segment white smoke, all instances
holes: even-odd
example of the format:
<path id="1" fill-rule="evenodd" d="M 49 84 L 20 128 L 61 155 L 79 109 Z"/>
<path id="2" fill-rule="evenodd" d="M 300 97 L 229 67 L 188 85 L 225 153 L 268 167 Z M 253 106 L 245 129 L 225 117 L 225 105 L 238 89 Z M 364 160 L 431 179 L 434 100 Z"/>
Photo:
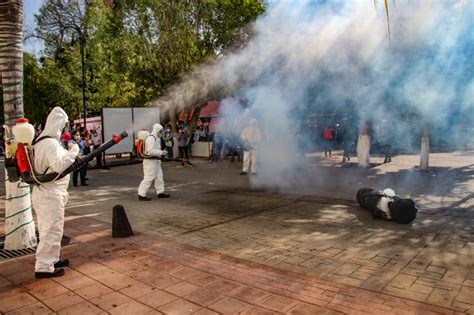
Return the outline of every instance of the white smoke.
<path id="1" fill-rule="evenodd" d="M 465 0 L 429 1 L 397 1 L 397 8 L 390 7 L 391 45 L 389 41 L 384 5 L 374 8 L 372 0 L 353 1 L 283 1 L 269 4 L 267 11 L 254 25 L 255 36 L 244 49 L 221 57 L 212 63 L 199 66 L 168 92 L 166 96 L 153 102 L 157 106 L 180 109 L 219 96 L 223 98 L 237 94 L 245 96 L 250 101 L 252 114 L 257 117 L 267 139 L 261 149 L 259 176 L 278 186 L 292 168 L 304 166 L 300 157 L 315 135 L 300 135 L 296 142 L 295 126 L 304 123 L 307 109 L 322 113 L 333 111 L 346 112 L 350 103 L 361 120 L 381 121 L 403 110 L 413 112 L 434 125 L 444 125 L 454 104 L 460 104 L 461 112 L 473 109 L 473 66 L 472 55 L 474 51 L 474 4 Z M 420 141 L 408 135 L 418 123 L 399 121 L 394 131 L 398 147 L 408 147 Z M 227 113 L 236 116 L 235 109 Z"/>

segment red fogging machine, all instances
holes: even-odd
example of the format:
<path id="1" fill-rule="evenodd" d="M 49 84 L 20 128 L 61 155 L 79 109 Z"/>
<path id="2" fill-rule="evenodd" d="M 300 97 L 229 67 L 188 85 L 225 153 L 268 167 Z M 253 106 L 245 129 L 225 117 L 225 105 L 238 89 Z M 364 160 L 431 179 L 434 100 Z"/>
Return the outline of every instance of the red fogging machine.
<path id="1" fill-rule="evenodd" d="M 16 182 L 20 180 L 28 184 L 35 184 L 39 185 L 61 179 L 70 173 L 80 168 L 104 152 L 111 147 L 117 144 L 128 135 L 125 131 L 118 135 L 113 136 L 113 138 L 103 144 L 98 148 L 81 158 L 77 158 L 76 161 L 62 172 L 58 173 L 39 174 L 35 171 L 34 164 L 34 151 L 32 145 L 34 134 L 34 128 L 25 117 L 17 120 L 13 130 L 14 139 L 7 142 L 7 147 L 8 157 L 5 161 L 5 166 L 7 170 L 8 178 L 9 182 Z"/>

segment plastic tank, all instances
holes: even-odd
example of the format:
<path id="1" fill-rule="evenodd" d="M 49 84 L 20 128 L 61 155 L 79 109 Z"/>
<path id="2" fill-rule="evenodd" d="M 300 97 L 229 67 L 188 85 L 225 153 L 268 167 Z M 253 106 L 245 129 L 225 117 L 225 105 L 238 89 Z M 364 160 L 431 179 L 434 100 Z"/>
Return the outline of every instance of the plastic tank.
<path id="1" fill-rule="evenodd" d="M 137 138 L 140 140 L 145 140 L 149 135 L 150 134 L 149 131 L 142 129 L 143 130 L 139 130 L 138 133 Z"/>
<path id="2" fill-rule="evenodd" d="M 16 141 L 16 142 L 31 145 L 32 142 L 35 136 L 35 131 L 34 126 L 30 124 L 28 119 L 24 118 L 21 118 L 16 120 L 16 125 L 12 127 L 12 132 Z"/>

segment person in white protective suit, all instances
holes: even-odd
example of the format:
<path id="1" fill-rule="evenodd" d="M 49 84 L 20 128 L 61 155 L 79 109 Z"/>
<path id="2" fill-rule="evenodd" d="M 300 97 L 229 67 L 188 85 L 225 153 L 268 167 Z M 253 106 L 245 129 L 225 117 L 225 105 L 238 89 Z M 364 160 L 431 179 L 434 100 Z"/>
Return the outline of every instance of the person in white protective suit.
<path id="1" fill-rule="evenodd" d="M 60 254 L 61 242 L 63 235 L 65 206 L 68 199 L 68 194 L 67 190 L 69 183 L 69 174 L 62 179 L 38 185 L 33 187 L 32 200 L 33 207 L 37 215 L 38 228 L 40 240 L 36 252 L 35 274 L 36 278 L 45 278 L 62 276 L 65 273 L 63 267 L 67 267 L 70 262 L 66 259 L 60 259 Z M 73 163 L 78 155 L 79 151 L 77 144 L 71 144 L 68 151 L 60 141 L 60 137 L 64 128 L 68 122 L 68 116 L 61 107 L 55 107 L 48 116 L 44 130 L 39 136 L 34 145 L 34 166 L 37 173 L 44 174 L 55 172 L 59 174 Z"/>
<path id="2" fill-rule="evenodd" d="M 141 182 L 138 189 L 138 199 L 141 201 L 150 201 L 151 199 L 146 196 L 148 190 L 154 181 L 157 195 L 158 198 L 166 198 L 171 196 L 165 193 L 165 189 L 163 176 L 163 172 L 161 166 L 161 160 L 157 159 L 150 159 L 144 158 L 143 163 L 144 178 Z M 167 155 L 167 151 L 161 149 L 161 133 L 163 129 L 162 125 L 154 123 L 152 131 L 148 137 L 144 140 L 144 156 L 159 157 Z"/>
<path id="3" fill-rule="evenodd" d="M 244 151 L 243 158 L 243 167 L 241 175 L 246 175 L 250 168 L 251 174 L 256 174 L 257 170 L 257 156 L 258 146 L 261 141 L 262 136 L 260 131 L 257 126 L 257 122 L 254 118 L 250 120 L 250 125 L 243 130 L 241 134 L 241 138 L 243 142 Z"/>

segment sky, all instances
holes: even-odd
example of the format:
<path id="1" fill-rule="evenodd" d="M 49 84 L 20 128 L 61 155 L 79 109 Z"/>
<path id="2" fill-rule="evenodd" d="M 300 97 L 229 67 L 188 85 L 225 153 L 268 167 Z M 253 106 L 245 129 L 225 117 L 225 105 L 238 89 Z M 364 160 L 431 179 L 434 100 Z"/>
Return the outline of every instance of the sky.
<path id="1" fill-rule="evenodd" d="M 35 25 L 35 20 L 34 15 L 38 13 L 40 8 L 44 1 L 45 0 L 23 0 L 24 8 L 24 26 L 26 30 L 29 26 L 31 28 Z M 35 39 L 28 39 L 24 44 L 24 50 L 30 53 L 39 54 L 43 47 L 42 41 Z"/>

